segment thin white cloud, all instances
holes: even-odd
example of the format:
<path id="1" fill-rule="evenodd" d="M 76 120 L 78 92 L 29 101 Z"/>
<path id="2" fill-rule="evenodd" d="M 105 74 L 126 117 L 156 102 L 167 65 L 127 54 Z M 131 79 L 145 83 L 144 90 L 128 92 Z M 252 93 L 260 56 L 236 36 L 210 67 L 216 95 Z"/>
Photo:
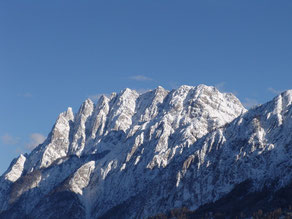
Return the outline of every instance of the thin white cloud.
<path id="1" fill-rule="evenodd" d="M 283 92 L 282 90 L 277 90 L 271 87 L 269 87 L 268 90 L 269 91 L 272 93 L 277 95 Z"/>
<path id="2" fill-rule="evenodd" d="M 39 133 L 33 133 L 29 136 L 30 140 L 29 143 L 26 144 L 26 148 L 30 149 L 31 150 L 33 149 L 40 144 L 43 143 L 46 138 L 45 136 Z"/>
<path id="3" fill-rule="evenodd" d="M 22 93 L 18 94 L 18 96 L 26 98 L 28 98 L 32 97 L 32 94 L 29 92 L 24 92 L 26 93 Z"/>
<path id="4" fill-rule="evenodd" d="M 134 75 L 136 76 L 131 76 L 130 78 L 131 80 L 140 81 L 155 81 L 151 78 L 147 77 L 143 75 Z"/>
<path id="5" fill-rule="evenodd" d="M 253 107 L 260 104 L 259 103 L 256 99 L 245 98 L 244 102 L 242 102 L 243 106 L 248 109 Z"/>
<path id="6" fill-rule="evenodd" d="M 18 143 L 19 142 L 19 138 L 17 137 L 15 137 L 9 134 L 4 134 L 6 135 L 1 136 L 1 140 L 3 144 L 8 145 L 14 145 Z"/>

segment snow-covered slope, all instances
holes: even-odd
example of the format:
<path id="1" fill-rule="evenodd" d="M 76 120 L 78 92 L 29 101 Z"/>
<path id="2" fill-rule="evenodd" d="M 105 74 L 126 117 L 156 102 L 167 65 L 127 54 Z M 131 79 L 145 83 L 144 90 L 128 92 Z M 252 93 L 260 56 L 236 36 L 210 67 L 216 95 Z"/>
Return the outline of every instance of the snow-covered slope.
<path id="1" fill-rule="evenodd" d="M 139 95 L 135 90 L 126 89 L 117 94 L 113 93 L 110 97 L 102 96 L 95 105 L 89 98 L 83 103 L 78 112 L 74 115 L 71 108 L 60 114 L 48 138 L 28 155 L 22 155 L 11 163 L 10 167 L 1 177 L 0 216 L 7 218 L 18 218 L 25 215 L 32 218 L 98 218 L 102 217 L 137 218 L 146 217 L 175 208 L 186 207 L 194 210 L 203 204 L 217 200 L 232 190 L 236 184 L 251 179 L 254 183 L 251 190 L 259 190 L 264 185 L 275 186 L 276 181 L 276 188 L 280 188 L 290 182 L 292 176 L 289 172 L 291 167 L 292 125 L 292 91 L 288 91 L 278 96 L 270 102 L 247 111 L 233 94 L 220 93 L 216 88 L 203 85 L 195 86 L 182 86 L 175 90 L 168 91 L 161 87 Z"/>

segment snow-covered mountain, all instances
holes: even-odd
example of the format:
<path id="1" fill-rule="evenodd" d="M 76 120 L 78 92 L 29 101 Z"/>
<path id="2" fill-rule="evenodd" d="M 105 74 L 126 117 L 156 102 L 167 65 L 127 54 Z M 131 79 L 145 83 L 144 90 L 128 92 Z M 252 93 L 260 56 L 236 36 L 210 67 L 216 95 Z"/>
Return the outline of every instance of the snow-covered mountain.
<path id="1" fill-rule="evenodd" d="M 168 91 L 161 87 L 139 95 L 135 90 L 126 89 L 117 94 L 113 93 L 110 97 L 102 96 L 96 104 L 87 99 L 75 115 L 70 107 L 66 112 L 61 113 L 46 140 L 28 155 L 21 155 L 13 161 L 8 169 L 0 178 L 0 218 L 145 218 L 166 212 L 172 209 L 185 207 L 193 211 L 205 204 L 215 202 L 228 194 L 239 184 L 248 180 L 252 182 L 249 188 L 250 192 L 259 191 L 268 187 L 277 190 L 283 188 L 291 182 L 292 154 L 292 90 L 286 91 L 267 103 L 251 109 L 247 111 L 233 94 L 221 93 L 214 87 L 200 85 L 195 87 L 189 86 L 182 86 L 175 90 Z"/>

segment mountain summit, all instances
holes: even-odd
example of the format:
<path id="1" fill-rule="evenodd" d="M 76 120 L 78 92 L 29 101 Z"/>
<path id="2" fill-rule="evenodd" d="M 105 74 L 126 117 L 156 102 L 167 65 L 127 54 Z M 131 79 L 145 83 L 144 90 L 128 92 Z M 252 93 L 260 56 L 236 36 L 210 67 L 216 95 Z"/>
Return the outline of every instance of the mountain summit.
<path id="1" fill-rule="evenodd" d="M 60 114 L 46 140 L 29 154 L 21 155 L 13 160 L 9 168 L 0 178 L 0 218 L 147 218 L 161 213 L 165 214 L 173 209 L 185 208 L 194 211 L 209 203 L 213 203 L 227 196 L 239 185 L 250 181 L 247 192 L 253 193 L 265 189 L 276 191 L 286 187 L 291 182 L 292 154 L 292 90 L 286 91 L 265 104 L 246 110 L 233 94 L 219 92 L 215 87 L 200 85 L 193 87 L 184 85 L 175 90 L 168 91 L 160 87 L 142 94 L 128 88 L 118 93 L 113 93 L 110 97 L 102 96 L 95 105 L 89 98 L 82 104 L 78 112 L 74 114 L 71 108 Z"/>

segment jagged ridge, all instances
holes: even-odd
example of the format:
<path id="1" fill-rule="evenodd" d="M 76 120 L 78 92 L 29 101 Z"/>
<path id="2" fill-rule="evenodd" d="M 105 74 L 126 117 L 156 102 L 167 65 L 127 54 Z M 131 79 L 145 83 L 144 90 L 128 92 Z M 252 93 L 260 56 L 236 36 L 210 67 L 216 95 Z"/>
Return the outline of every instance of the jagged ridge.
<path id="1" fill-rule="evenodd" d="M 86 100 L 74 116 L 71 107 L 59 116 L 51 132 L 45 142 L 24 158 L 23 154 L 1 177 L 2 192 L 0 198 L 1 211 L 15 219 L 21 215 L 28 215 L 34 218 L 61 217 L 59 213 L 49 212 L 54 208 L 60 206 L 59 199 L 75 205 L 78 217 L 96 218 L 109 214 L 114 208 L 120 217 L 128 218 L 145 217 L 183 206 L 194 209 L 204 204 L 217 200 L 232 190 L 235 185 L 250 178 L 254 184 L 251 190 L 259 189 L 271 180 L 281 179 L 281 183 L 275 187 L 280 188 L 292 180 L 288 170 L 291 166 L 289 146 L 291 142 L 291 111 L 292 92 L 288 91 L 280 95 L 270 102 L 247 112 L 234 95 L 220 93 L 216 88 L 200 85 L 195 87 L 182 86 L 176 90 L 168 91 L 161 87 L 140 95 L 135 90 L 125 89 L 120 94 L 113 93 L 110 97 L 102 96 L 96 105 L 90 100 Z M 62 195 L 72 198 L 62 199 Z M 65 211 L 63 215 L 68 215 L 70 211 Z"/>

